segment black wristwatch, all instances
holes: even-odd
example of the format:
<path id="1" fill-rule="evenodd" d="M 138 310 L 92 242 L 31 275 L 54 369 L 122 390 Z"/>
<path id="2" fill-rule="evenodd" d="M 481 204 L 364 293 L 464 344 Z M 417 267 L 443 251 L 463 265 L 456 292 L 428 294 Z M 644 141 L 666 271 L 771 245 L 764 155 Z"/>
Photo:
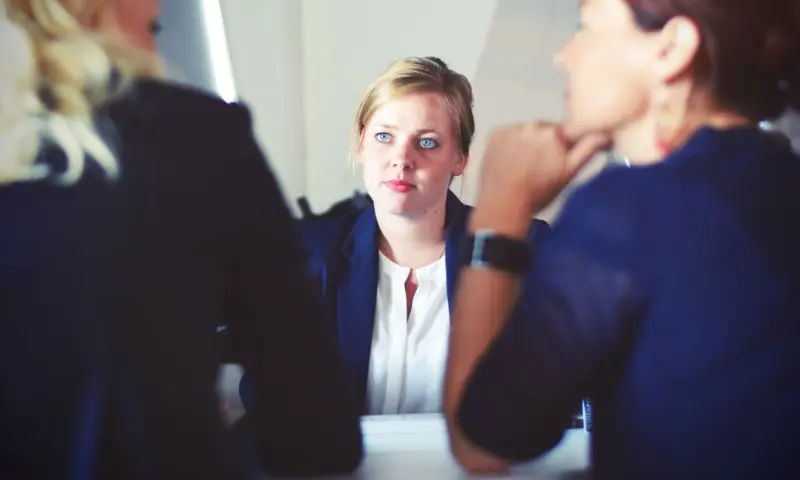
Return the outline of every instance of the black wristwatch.
<path id="1" fill-rule="evenodd" d="M 526 272 L 532 262 L 533 254 L 533 248 L 531 242 L 526 239 L 521 239 L 500 235 L 491 230 L 479 230 L 465 238 L 462 248 L 462 265 L 478 269 L 495 269 L 516 275 L 520 275 Z"/>

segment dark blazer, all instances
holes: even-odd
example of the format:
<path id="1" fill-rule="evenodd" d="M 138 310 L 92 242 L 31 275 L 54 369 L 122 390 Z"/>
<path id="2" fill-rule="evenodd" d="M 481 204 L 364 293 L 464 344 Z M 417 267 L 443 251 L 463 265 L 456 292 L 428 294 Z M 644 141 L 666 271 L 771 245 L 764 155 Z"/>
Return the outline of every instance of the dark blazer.
<path id="1" fill-rule="evenodd" d="M 800 231 L 800 159 L 785 145 L 751 127 L 720 131 L 704 127 L 686 145 L 658 164 L 632 168 L 613 168 L 599 175 L 570 198 L 525 278 L 515 315 L 476 367 L 463 395 L 459 417 L 462 430 L 476 444 L 503 457 L 520 460 L 540 455 L 560 439 L 572 413 L 567 407 L 584 395 L 593 398 L 592 471 L 596 479 L 706 479 L 795 478 L 800 448 L 796 435 L 800 426 Z"/>
<path id="2" fill-rule="evenodd" d="M 317 281 L 331 316 L 336 319 L 336 327 L 341 351 L 354 378 L 356 394 L 363 409 L 366 398 L 367 381 L 374 322 L 379 267 L 378 246 L 378 229 L 374 208 L 370 206 L 358 212 L 336 219 L 311 220 L 301 221 L 301 231 L 309 252 L 309 271 Z M 459 245 L 465 236 L 468 217 L 472 209 L 460 201 L 453 192 L 448 192 L 445 217 L 445 245 L 448 303 L 452 311 L 460 260 Z M 548 223 L 537 219 L 532 223 L 531 238 L 538 240 L 549 228 Z"/>
<path id="3" fill-rule="evenodd" d="M 215 386 L 222 353 L 214 327 L 227 324 L 233 351 L 250 375 L 257 400 L 251 408 L 263 460 L 269 472 L 286 475 L 343 472 L 356 468 L 362 454 L 359 414 L 320 301 L 302 266 L 306 258 L 297 228 L 252 133 L 250 115 L 245 108 L 185 89 L 143 81 L 131 94 L 99 113 L 98 119 L 117 150 L 123 172 L 119 182 L 108 184 L 93 163 L 78 184 L 66 189 L 51 182 L 19 183 L 0 187 L 0 383 L 0 478 L 126 479 L 245 478 L 222 421 Z M 51 149 L 42 154 L 41 162 L 63 163 L 60 153 Z"/>

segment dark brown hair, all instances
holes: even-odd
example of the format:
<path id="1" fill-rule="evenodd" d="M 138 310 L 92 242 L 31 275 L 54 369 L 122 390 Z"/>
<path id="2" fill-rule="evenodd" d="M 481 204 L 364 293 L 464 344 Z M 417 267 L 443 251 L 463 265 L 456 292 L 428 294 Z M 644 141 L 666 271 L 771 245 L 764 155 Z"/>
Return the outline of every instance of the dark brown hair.
<path id="1" fill-rule="evenodd" d="M 702 45 L 692 68 L 696 82 L 709 88 L 717 107 L 734 111 L 755 121 L 779 117 L 789 107 L 800 109 L 800 0 L 626 0 L 639 27 L 646 31 L 655 31 L 663 28 L 670 19 L 679 16 L 687 17 L 696 23 L 701 33 Z"/>

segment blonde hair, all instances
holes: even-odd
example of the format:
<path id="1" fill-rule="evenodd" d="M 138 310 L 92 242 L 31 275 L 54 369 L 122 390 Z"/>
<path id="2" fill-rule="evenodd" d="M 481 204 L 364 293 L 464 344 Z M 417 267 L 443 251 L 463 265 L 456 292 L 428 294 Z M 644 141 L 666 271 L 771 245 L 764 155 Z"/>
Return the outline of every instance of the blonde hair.
<path id="1" fill-rule="evenodd" d="M 464 155 L 468 155 L 475 128 L 474 116 L 472 111 L 473 103 L 472 87 L 465 76 L 452 70 L 439 58 L 430 57 L 408 57 L 393 62 L 367 89 L 360 100 L 356 113 L 352 131 L 350 158 L 351 165 L 355 165 L 355 160 L 360 144 L 363 131 L 377 110 L 388 102 L 410 94 L 423 93 L 438 93 L 450 110 L 460 151 Z"/>
<path id="2" fill-rule="evenodd" d="M 46 165 L 36 163 L 43 141 L 47 141 L 59 147 L 67 158 L 67 168 L 53 179 L 63 185 L 73 184 L 82 177 L 87 157 L 96 162 L 111 180 L 117 177 L 119 168 L 117 158 L 95 127 L 94 113 L 97 108 L 124 92 L 134 78 L 159 76 L 160 66 L 156 59 L 111 35 L 90 31 L 79 22 L 106 12 L 113 0 L 0 0 L 0 35 L 7 58 L 0 73 L 0 186 L 22 181 L 36 181 L 53 175 Z"/>

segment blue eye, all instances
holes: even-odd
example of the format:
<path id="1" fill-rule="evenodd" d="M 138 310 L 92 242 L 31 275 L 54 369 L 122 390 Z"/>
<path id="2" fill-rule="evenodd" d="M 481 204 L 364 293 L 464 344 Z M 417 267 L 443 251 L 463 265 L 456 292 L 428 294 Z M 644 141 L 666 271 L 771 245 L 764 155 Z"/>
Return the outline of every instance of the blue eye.
<path id="1" fill-rule="evenodd" d="M 439 146 L 439 143 L 435 140 L 431 138 L 424 138 L 419 141 L 420 148 L 421 147 L 424 149 L 433 149 Z"/>
<path id="2" fill-rule="evenodd" d="M 391 139 L 391 135 L 385 132 L 380 132 L 376 134 L 375 133 L 375 138 L 378 142 L 382 143 L 386 143 L 390 141 Z"/>

